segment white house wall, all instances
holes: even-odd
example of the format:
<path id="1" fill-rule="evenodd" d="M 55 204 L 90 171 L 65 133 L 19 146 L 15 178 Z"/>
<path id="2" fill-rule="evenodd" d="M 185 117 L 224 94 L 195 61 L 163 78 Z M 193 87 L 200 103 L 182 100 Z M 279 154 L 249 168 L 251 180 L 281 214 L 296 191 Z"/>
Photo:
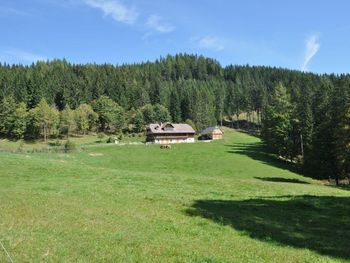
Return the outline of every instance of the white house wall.
<path id="1" fill-rule="evenodd" d="M 155 139 L 154 142 L 156 144 L 169 144 L 186 143 L 193 143 L 195 142 L 194 138 L 187 138 L 185 139 Z"/>

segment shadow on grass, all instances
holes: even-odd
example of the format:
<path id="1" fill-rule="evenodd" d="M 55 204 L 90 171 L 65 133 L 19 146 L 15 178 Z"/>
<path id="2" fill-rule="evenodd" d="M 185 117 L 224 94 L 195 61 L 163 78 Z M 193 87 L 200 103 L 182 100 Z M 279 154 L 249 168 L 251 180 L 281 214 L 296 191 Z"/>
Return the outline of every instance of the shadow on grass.
<path id="1" fill-rule="evenodd" d="M 225 145 L 231 149 L 226 152 L 230 153 L 233 153 L 247 156 L 255 160 L 257 160 L 269 165 L 274 166 L 278 168 L 291 171 L 295 173 L 300 174 L 300 169 L 295 165 L 287 161 L 282 160 L 273 155 L 268 153 L 266 148 L 264 144 L 262 143 L 237 143 L 230 145 Z"/>
<path id="2" fill-rule="evenodd" d="M 273 199 L 261 198 L 235 201 L 223 200 L 198 200 L 185 212 L 191 216 L 200 216 L 211 220 L 219 224 L 228 225 L 239 231 L 243 231 L 252 238 L 267 242 L 271 241 L 298 248 L 309 249 L 321 254 L 335 257 L 350 260 L 350 251 L 349 247 L 350 233 L 350 197 L 314 196 L 303 195 L 294 197 L 285 196 L 283 197 L 274 197 Z"/>
<path id="3" fill-rule="evenodd" d="M 308 182 L 302 181 L 298 179 L 294 179 L 278 177 L 253 177 L 256 179 L 263 180 L 261 181 L 276 182 L 288 183 L 303 184 L 309 184 Z"/>

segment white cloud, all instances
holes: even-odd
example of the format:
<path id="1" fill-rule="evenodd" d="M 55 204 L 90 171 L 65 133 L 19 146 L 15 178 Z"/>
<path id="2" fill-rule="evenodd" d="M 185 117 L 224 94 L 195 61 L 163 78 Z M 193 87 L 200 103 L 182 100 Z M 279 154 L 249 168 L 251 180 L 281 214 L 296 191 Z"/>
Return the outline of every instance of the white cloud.
<path id="1" fill-rule="evenodd" d="M 106 16 L 110 16 L 116 21 L 128 24 L 134 24 L 137 19 L 139 14 L 138 13 L 134 8 L 130 8 L 116 0 L 84 0 L 84 3 L 88 5 L 93 8 L 100 9 Z"/>
<path id="2" fill-rule="evenodd" d="M 16 64 L 20 63 L 22 64 L 26 64 L 39 61 L 43 61 L 47 60 L 47 57 L 29 52 L 17 49 L 12 48 L 8 48 L 6 49 L 2 49 L 0 52 L 0 61 L 12 64 L 14 63 Z"/>
<path id="3" fill-rule="evenodd" d="M 212 36 L 203 36 L 205 37 L 198 38 L 194 38 L 195 43 L 201 48 L 208 49 L 214 51 L 220 51 L 224 49 L 225 49 L 225 41 L 222 39 L 218 37 Z"/>
<path id="4" fill-rule="evenodd" d="M 301 68 L 302 71 L 306 71 L 308 70 L 308 66 L 311 60 L 316 54 L 319 51 L 320 45 L 318 41 L 318 36 L 316 35 L 311 35 L 306 41 L 306 48 L 304 57 L 303 62 Z"/>
<path id="5" fill-rule="evenodd" d="M 149 17 L 145 25 L 161 33 L 168 33 L 174 30 L 175 28 L 171 25 L 164 22 L 163 21 L 162 17 L 158 15 L 153 15 Z"/>

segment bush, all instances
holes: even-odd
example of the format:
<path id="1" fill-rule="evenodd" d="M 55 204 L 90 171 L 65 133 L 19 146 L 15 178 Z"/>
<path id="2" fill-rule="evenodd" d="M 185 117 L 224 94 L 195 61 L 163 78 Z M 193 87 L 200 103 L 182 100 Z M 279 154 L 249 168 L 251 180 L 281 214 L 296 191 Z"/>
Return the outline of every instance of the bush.
<path id="1" fill-rule="evenodd" d="M 25 145 L 24 141 L 22 139 L 19 144 L 19 148 L 23 148 Z"/>
<path id="2" fill-rule="evenodd" d="M 118 139 L 117 138 L 116 136 L 111 136 L 107 139 L 107 143 L 116 143 L 114 142 Z"/>
<path id="3" fill-rule="evenodd" d="M 25 141 L 21 140 L 18 147 L 17 151 L 19 152 L 23 152 L 24 150 L 24 142 Z"/>
<path id="4" fill-rule="evenodd" d="M 97 139 L 98 137 L 99 142 L 102 142 L 102 140 L 105 136 L 105 134 L 101 132 L 97 134 Z"/>
<path id="5" fill-rule="evenodd" d="M 66 152 L 71 152 L 75 150 L 76 148 L 76 146 L 74 142 L 67 140 L 64 146 L 65 153 Z"/>

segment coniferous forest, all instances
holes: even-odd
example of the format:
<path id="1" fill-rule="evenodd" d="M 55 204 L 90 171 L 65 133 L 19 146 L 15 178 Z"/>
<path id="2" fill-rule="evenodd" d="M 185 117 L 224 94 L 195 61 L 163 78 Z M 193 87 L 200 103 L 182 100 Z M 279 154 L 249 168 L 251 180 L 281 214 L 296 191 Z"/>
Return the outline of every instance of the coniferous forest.
<path id="1" fill-rule="evenodd" d="M 194 55 L 181 54 L 162 58 L 154 62 L 126 65 L 71 64 L 63 59 L 46 62 L 38 62 L 29 66 L 0 64 L 0 133 L 2 137 L 17 139 L 47 138 L 53 136 L 67 136 L 71 134 L 85 134 L 92 131 L 109 133 L 142 132 L 148 123 L 169 121 L 190 123 L 198 131 L 210 125 L 236 120 L 241 113 L 252 114 L 261 128 L 261 137 L 270 151 L 288 160 L 299 163 L 305 173 L 319 179 L 333 178 L 337 181 L 348 176 L 350 172 L 350 75 L 320 75 L 285 69 L 259 66 L 241 66 L 231 65 L 223 68 L 216 60 Z"/>

